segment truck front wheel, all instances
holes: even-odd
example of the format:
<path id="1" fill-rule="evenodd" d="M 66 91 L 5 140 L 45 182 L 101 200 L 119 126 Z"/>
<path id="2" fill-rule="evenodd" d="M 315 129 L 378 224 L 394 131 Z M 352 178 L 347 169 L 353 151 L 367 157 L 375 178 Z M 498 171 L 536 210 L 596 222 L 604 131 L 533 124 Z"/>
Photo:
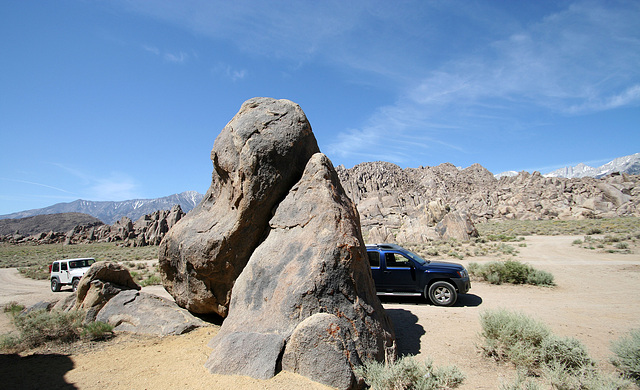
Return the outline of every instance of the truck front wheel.
<path id="1" fill-rule="evenodd" d="M 51 290 L 54 292 L 59 292 L 61 287 L 59 282 L 58 279 L 54 278 L 52 278 L 51 281 Z"/>
<path id="2" fill-rule="evenodd" d="M 456 302 L 457 298 L 457 293 L 454 287 L 450 283 L 443 281 L 437 281 L 432 284 L 428 289 L 427 294 L 426 294 L 431 302 L 435 305 L 440 306 L 451 306 Z"/>

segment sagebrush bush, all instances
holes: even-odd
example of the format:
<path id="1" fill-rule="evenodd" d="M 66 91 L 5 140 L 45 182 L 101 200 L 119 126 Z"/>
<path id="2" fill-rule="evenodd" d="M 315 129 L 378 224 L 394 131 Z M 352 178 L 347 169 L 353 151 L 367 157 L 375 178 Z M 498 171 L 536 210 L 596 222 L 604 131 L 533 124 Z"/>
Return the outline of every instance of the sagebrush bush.
<path id="1" fill-rule="evenodd" d="M 465 376 L 458 368 L 451 366 L 439 368 L 435 368 L 431 361 L 420 362 L 410 356 L 400 358 L 396 362 L 386 364 L 375 361 L 368 361 L 362 366 L 356 368 L 356 375 L 363 377 L 366 383 L 371 389 L 378 390 L 427 390 L 434 389 L 453 388 L 461 384 L 464 380 Z"/>
<path id="2" fill-rule="evenodd" d="M 470 263 L 468 267 L 469 273 L 474 276 L 493 284 L 501 284 L 505 283 L 518 284 L 528 284 L 544 286 L 551 286 L 555 285 L 553 275 L 545 271 L 535 269 L 531 266 L 517 261 L 508 260 L 503 262 L 499 261 L 494 261 L 480 265 L 476 263 Z"/>
<path id="3" fill-rule="evenodd" d="M 640 386 L 640 329 L 635 329 L 628 334 L 613 342 L 611 348 L 615 356 L 611 360 L 612 364 L 618 368 L 627 377 L 635 381 Z"/>
<path id="4" fill-rule="evenodd" d="M 513 363 L 520 370 L 515 382 L 503 385 L 502 389 L 535 389 L 539 388 L 535 383 L 522 377 L 522 373 L 531 374 L 545 380 L 555 389 L 564 390 L 611 389 L 626 389 L 630 383 L 618 376 L 602 373 L 597 370 L 595 362 L 592 360 L 583 344 L 578 339 L 556 336 L 544 324 L 521 313 L 498 309 L 482 313 L 480 317 L 482 328 L 481 336 L 484 342 L 481 347 L 488 356 Z"/>
<path id="5" fill-rule="evenodd" d="M 577 339 L 566 337 L 559 337 L 550 333 L 543 341 L 541 345 L 544 365 L 551 367 L 557 367 L 566 372 L 573 373 L 577 373 L 585 369 L 589 369 L 594 367 L 595 363 L 590 357 L 584 345 Z"/>
<path id="6" fill-rule="evenodd" d="M 83 324 L 84 315 L 83 311 L 62 311 L 56 310 L 48 311 L 41 309 L 23 313 L 8 310 L 12 315 L 12 320 L 18 331 L 18 334 L 9 334 L 0 336 L 0 349 L 4 351 L 18 351 L 27 348 L 33 348 L 50 342 L 59 344 L 73 342 L 82 338 L 94 340 L 104 339 L 112 334 L 113 326 L 102 322 L 91 322 Z M 12 307 L 20 307 L 18 304 Z"/>
<path id="7" fill-rule="evenodd" d="M 36 347 L 49 341 L 68 342 L 78 339 L 82 329 L 82 325 L 83 313 L 79 311 L 71 311 L 67 312 L 57 311 L 47 311 L 42 309 L 19 315 L 14 317 L 14 323 L 20 332 L 22 341 L 29 347 Z"/>
<path id="8" fill-rule="evenodd" d="M 544 357 L 542 347 L 543 341 L 552 333 L 545 325 L 521 313 L 513 312 L 502 309 L 484 311 L 480 316 L 481 328 L 481 333 L 484 343 L 481 347 L 487 355 L 499 360 L 509 360 L 518 367 L 531 371 L 538 368 Z"/>
<path id="9" fill-rule="evenodd" d="M 98 321 L 88 323 L 83 326 L 82 335 L 83 337 L 88 338 L 92 340 L 97 340 L 104 339 L 113 334 L 113 325 L 104 322 Z"/>

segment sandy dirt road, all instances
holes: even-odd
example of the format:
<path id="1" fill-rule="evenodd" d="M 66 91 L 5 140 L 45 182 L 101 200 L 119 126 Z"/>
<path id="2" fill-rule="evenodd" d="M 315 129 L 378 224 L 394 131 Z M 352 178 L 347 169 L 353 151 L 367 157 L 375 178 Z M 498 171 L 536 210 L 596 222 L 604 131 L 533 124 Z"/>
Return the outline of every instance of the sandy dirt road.
<path id="1" fill-rule="evenodd" d="M 640 327 L 640 254 L 600 253 L 572 246 L 573 236 L 526 236 L 526 247 L 517 248 L 520 252 L 516 259 L 553 273 L 558 287 L 551 288 L 473 283 L 469 294 L 462 296 L 454 307 L 445 308 L 432 306 L 419 299 L 384 299 L 383 304 L 394 323 L 400 353 L 415 355 L 417 359 L 432 359 L 436 365 L 455 365 L 465 373 L 467 378 L 461 389 L 496 389 L 502 381 L 511 381 L 516 373 L 510 366 L 496 363 L 482 356 L 478 350 L 479 314 L 487 309 L 502 308 L 521 311 L 544 322 L 558 335 L 575 337 L 584 343 L 603 369 L 613 369 L 607 362 L 611 342 L 632 329 Z M 51 355 L 44 357 L 4 357 L 1 367 L 13 367 L 36 372 L 46 362 L 57 361 L 60 372 L 43 380 L 69 388 L 90 389 L 106 388 L 127 389 L 163 388 L 218 389 L 246 388 L 259 389 L 319 389 L 324 387 L 299 376 L 284 372 L 269 381 L 259 381 L 244 377 L 211 375 L 202 367 L 211 350 L 206 345 L 219 328 L 211 326 L 186 335 L 161 339 L 120 336 L 101 348 L 69 356 Z M 0 269 L 0 305 L 10 301 L 32 304 L 44 298 L 68 293 L 50 293 L 48 282 L 25 280 L 13 271 Z M 465 264 L 490 261 L 495 258 L 472 257 L 459 262 Z M 32 385 L 39 375 L 25 373 L 17 378 L 31 378 Z M 15 369 L 8 373 L 0 367 L 0 375 L 15 375 Z M 162 288 L 154 287 L 151 292 L 163 294 Z M 3 318 L 0 322 L 0 330 L 8 322 Z"/>

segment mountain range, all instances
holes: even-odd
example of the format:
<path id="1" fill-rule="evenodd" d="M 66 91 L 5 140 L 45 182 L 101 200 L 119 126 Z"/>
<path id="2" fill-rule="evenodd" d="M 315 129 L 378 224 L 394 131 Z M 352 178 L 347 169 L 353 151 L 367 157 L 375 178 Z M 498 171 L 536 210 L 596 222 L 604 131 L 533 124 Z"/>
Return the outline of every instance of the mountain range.
<path id="1" fill-rule="evenodd" d="M 599 167 L 592 167 L 580 162 L 575 166 L 564 167 L 543 175 L 546 177 L 553 177 L 574 178 L 589 177 L 600 178 L 615 172 L 631 174 L 640 174 L 640 152 L 632 155 L 617 158 Z M 514 171 L 508 171 L 494 175 L 498 178 L 505 176 L 516 176 L 518 172 Z"/>
<path id="2" fill-rule="evenodd" d="M 16 219 L 48 214 L 69 213 L 84 213 L 99 219 L 106 224 L 112 224 L 124 216 L 128 217 L 134 221 L 144 215 L 150 214 L 158 210 L 168 210 L 177 203 L 185 213 L 191 210 L 200 202 L 204 195 L 194 191 L 186 191 L 181 193 L 154 199 L 138 199 L 122 201 L 91 201 L 79 199 L 68 203 L 59 203 L 45 208 L 28 210 L 4 215 L 0 215 L 0 219 Z M 582 163 L 575 166 L 562 168 L 544 175 L 546 177 L 576 178 L 589 177 L 600 178 L 615 172 L 631 174 L 640 174 L 640 152 L 632 155 L 617 158 L 606 164 L 594 168 Z M 495 178 L 515 176 L 519 173 L 512 171 L 496 174 Z"/>
<path id="3" fill-rule="evenodd" d="M 185 213 L 194 208 L 202 199 L 203 195 L 195 191 L 187 191 L 181 193 L 154 199 L 138 199 L 122 201 L 89 201 L 79 199 L 75 201 L 67 203 L 59 203 L 44 208 L 28 210 L 0 216 L 0 219 L 19 219 L 39 215 L 65 213 L 82 213 L 87 214 L 99 219 L 106 224 L 112 224 L 124 216 L 126 216 L 135 221 L 142 216 L 153 213 L 158 210 L 170 210 L 172 206 L 178 204 Z"/>

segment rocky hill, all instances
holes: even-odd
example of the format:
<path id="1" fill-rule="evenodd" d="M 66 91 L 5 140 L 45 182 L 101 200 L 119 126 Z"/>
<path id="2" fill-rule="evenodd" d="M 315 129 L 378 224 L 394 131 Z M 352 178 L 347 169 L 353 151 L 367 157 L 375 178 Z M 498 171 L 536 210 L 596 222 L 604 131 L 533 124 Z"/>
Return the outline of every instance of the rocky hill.
<path id="1" fill-rule="evenodd" d="M 67 245 L 83 243 L 102 242 L 115 242 L 125 246 L 137 246 L 158 245 L 172 226 L 180 220 L 185 214 L 179 205 L 175 205 L 169 210 L 157 210 L 149 214 L 144 215 L 134 222 L 129 217 L 123 217 L 110 226 L 88 215 L 75 213 L 67 213 L 30 217 L 19 219 L 0 220 L 0 242 L 12 244 L 53 244 L 62 243 Z"/>
<path id="2" fill-rule="evenodd" d="M 0 220 L 0 236 L 17 234 L 27 236 L 43 232 L 56 231 L 66 232 L 79 226 L 93 227 L 103 225 L 103 222 L 96 218 L 86 214 L 78 213 L 62 213 L 58 214 L 49 214 L 17 219 L 6 219 Z"/>
<path id="3" fill-rule="evenodd" d="M 337 172 L 346 191 L 356 204 L 360 213 L 363 234 L 367 242 L 397 241 L 418 243 L 443 237 L 439 224 L 452 214 L 475 223 L 496 220 L 518 219 L 522 220 L 602 218 L 624 216 L 640 216 L 640 175 L 612 174 L 599 179 L 589 177 L 572 179 L 542 176 L 538 171 L 533 173 L 521 172 L 515 176 L 496 179 L 491 172 L 476 163 L 464 170 L 447 163 L 436 166 L 402 169 L 396 165 L 386 162 L 371 162 L 360 164 L 348 170 L 339 165 Z"/>
<path id="4" fill-rule="evenodd" d="M 47 207 L 39 209 L 28 210 L 0 216 L 0 219 L 19 219 L 38 215 L 64 213 L 74 212 L 87 214 L 99 219 L 106 224 L 112 224 L 126 216 L 134 221 L 145 215 L 150 214 L 158 210 L 169 210 L 175 205 L 180 205 L 181 209 L 186 213 L 192 209 L 199 203 L 203 196 L 195 191 L 187 191 L 182 193 L 154 199 L 138 199 L 122 201 L 89 201 L 80 199 L 69 203 L 60 203 Z"/>

